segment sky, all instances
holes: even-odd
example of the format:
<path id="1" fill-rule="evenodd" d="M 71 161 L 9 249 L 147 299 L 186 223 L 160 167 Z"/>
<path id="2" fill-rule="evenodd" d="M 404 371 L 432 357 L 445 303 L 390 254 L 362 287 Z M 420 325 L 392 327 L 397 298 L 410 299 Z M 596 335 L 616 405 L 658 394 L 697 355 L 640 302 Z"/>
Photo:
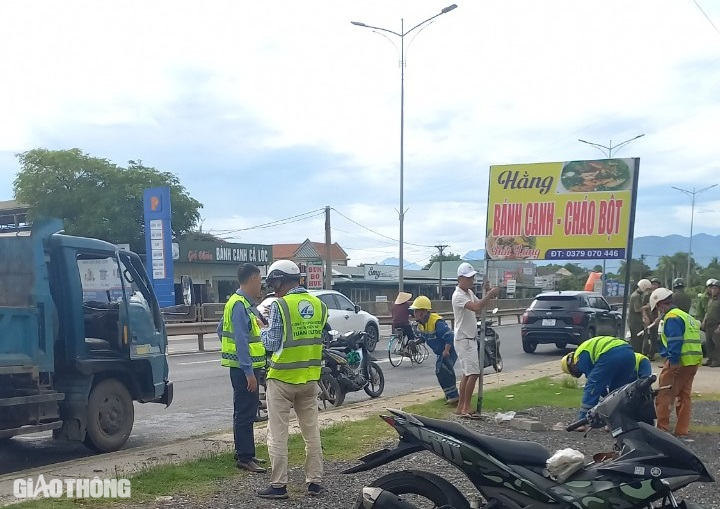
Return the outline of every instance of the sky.
<path id="1" fill-rule="evenodd" d="M 210 1 L 8 1 L 0 5 L 0 57 L 5 69 L 0 105 L 0 200 L 12 198 L 12 183 L 19 168 L 15 154 L 32 148 L 67 149 L 76 147 L 124 166 L 130 158 L 176 174 L 191 196 L 202 202 L 202 229 L 231 241 L 266 244 L 324 240 L 324 207 L 331 207 L 332 238 L 348 252 L 351 266 L 398 256 L 399 219 L 400 87 L 399 40 L 350 24 L 353 20 L 399 32 L 439 13 L 450 1 L 413 0 Z M 607 146 L 644 134 L 617 152 L 621 157 L 641 157 L 635 236 L 690 233 L 691 201 L 671 186 L 700 189 L 720 181 L 720 91 L 720 3 L 713 0 L 457 0 L 458 7 L 405 37 L 404 155 L 405 261 L 423 264 L 441 243 L 459 255 L 484 246 L 489 165 L 603 158 L 600 150 L 577 141 L 583 139 Z M 720 187 L 696 196 L 694 233 L 720 234 Z"/>

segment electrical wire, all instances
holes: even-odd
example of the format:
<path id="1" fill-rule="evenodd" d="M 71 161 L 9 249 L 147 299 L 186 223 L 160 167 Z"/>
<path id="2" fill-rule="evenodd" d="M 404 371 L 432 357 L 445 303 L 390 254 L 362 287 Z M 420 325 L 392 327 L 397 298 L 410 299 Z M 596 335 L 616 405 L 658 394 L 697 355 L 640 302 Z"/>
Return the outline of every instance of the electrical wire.
<path id="1" fill-rule="evenodd" d="M 703 9 L 700 5 L 697 0 L 692 0 L 693 2 L 697 7 L 703 15 L 712 26 L 717 33 L 720 34 L 720 30 L 715 24 L 712 20 Z"/>
<path id="2" fill-rule="evenodd" d="M 332 209 L 341 216 L 352 223 L 374 234 L 392 241 L 395 242 L 399 242 L 399 240 L 385 235 L 378 232 L 350 218 L 339 211 L 333 207 Z M 419 247 L 428 248 L 433 248 L 434 246 L 425 245 L 413 243 L 411 242 L 403 241 L 403 244 L 408 245 Z"/>
<path id="3" fill-rule="evenodd" d="M 243 231 L 258 229 L 263 229 L 292 223 L 318 216 L 324 213 L 325 209 L 323 208 L 304 213 L 273 221 L 249 227 L 231 230 L 208 230 L 209 233 L 215 233 L 218 235 L 226 235 Z"/>

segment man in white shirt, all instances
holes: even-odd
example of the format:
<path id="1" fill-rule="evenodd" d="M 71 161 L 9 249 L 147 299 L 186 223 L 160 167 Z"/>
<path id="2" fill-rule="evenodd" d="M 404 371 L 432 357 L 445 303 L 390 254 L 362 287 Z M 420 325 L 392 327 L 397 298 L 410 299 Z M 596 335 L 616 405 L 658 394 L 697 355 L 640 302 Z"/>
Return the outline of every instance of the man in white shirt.
<path id="1" fill-rule="evenodd" d="M 478 298 L 472 290 L 477 272 L 469 263 L 465 262 L 458 267 L 458 284 L 452 296 L 452 305 L 454 316 L 454 344 L 463 374 L 459 387 L 459 394 L 460 400 L 456 412 L 460 416 L 470 418 L 479 418 L 478 413 L 471 410 L 471 401 L 474 389 L 482 368 L 479 364 L 477 334 L 477 321 L 476 314 L 486 307 L 490 300 L 498 296 L 500 288 L 489 289 L 489 285 L 486 281 L 486 295 L 482 298 Z"/>

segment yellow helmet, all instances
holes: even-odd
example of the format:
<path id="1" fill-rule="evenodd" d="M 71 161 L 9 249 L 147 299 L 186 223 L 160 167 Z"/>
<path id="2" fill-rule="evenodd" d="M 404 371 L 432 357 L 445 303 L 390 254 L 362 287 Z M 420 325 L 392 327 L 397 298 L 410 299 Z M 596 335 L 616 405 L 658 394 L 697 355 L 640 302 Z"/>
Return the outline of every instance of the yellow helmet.
<path id="1" fill-rule="evenodd" d="M 428 297 L 421 295 L 416 298 L 413 302 L 409 309 L 431 310 L 432 307 L 430 299 Z"/>
<path id="2" fill-rule="evenodd" d="M 572 369 L 574 366 L 574 352 L 571 352 L 562 357 L 561 362 L 561 367 L 563 372 L 573 376 L 577 376 L 573 373 Z"/>

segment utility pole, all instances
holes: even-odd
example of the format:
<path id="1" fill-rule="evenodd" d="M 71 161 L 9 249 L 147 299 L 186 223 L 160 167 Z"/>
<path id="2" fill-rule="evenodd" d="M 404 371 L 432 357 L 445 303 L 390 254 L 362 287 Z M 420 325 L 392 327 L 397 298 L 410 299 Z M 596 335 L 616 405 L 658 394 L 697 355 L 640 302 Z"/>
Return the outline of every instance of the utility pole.
<path id="1" fill-rule="evenodd" d="M 448 245 L 435 245 L 434 247 L 438 249 L 439 270 L 438 291 L 439 296 L 438 300 L 443 300 L 442 285 L 443 263 L 443 253 L 444 249 L 448 247 Z"/>
<path id="2" fill-rule="evenodd" d="M 329 290 L 332 289 L 332 270 L 331 247 L 331 238 L 330 215 L 331 208 L 328 206 L 325 207 L 325 273 L 324 288 Z"/>
<path id="3" fill-rule="evenodd" d="M 693 188 L 692 191 L 687 190 L 673 186 L 671 187 L 691 197 L 691 211 L 690 232 L 688 253 L 687 262 L 687 278 L 685 283 L 688 287 L 692 284 L 690 279 L 691 273 L 692 242 L 694 221 L 694 211 L 696 198 L 696 195 L 708 190 L 717 186 L 717 183 L 699 190 Z"/>

